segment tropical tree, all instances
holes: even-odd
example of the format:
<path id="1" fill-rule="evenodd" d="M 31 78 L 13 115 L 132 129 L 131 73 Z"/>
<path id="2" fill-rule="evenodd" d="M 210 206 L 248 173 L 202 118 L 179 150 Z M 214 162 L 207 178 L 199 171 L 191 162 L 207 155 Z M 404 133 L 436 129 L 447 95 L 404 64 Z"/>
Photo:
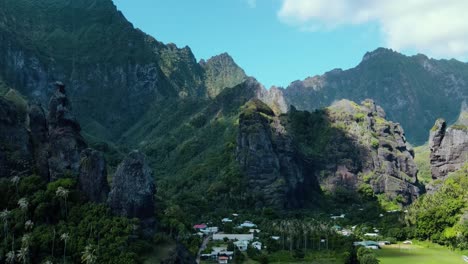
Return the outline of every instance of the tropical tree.
<path id="1" fill-rule="evenodd" d="M 52 245 L 52 251 L 51 249 L 52 255 L 52 259 L 54 256 L 55 240 L 56 234 L 56 230 L 54 226 L 53 230 L 53 234 Z"/>
<path id="2" fill-rule="evenodd" d="M 11 215 L 11 212 L 9 210 L 5 209 L 1 212 L 0 213 L 0 219 L 2 220 L 4 227 L 5 244 L 5 246 L 7 242 L 8 230 L 8 221 Z"/>
<path id="3" fill-rule="evenodd" d="M 63 263 L 67 263 L 65 262 L 66 260 L 66 248 L 67 242 L 69 238 L 69 234 L 67 233 L 63 233 L 60 238 L 63 242 L 64 240 L 64 248 Z"/>
<path id="4" fill-rule="evenodd" d="M 16 258 L 16 255 L 14 251 L 9 251 L 6 255 L 6 263 L 14 263 Z"/>
<path id="5" fill-rule="evenodd" d="M 64 200 L 65 210 L 65 216 L 67 216 L 67 201 L 69 193 L 69 190 L 60 186 L 60 187 L 57 188 L 56 192 L 56 196 Z"/>
<path id="6" fill-rule="evenodd" d="M 21 240 L 22 244 L 22 247 L 27 248 L 29 248 L 31 243 L 31 234 L 24 234 Z"/>
<path id="7" fill-rule="evenodd" d="M 21 198 L 20 200 L 19 198 L 18 205 L 22 212 L 23 210 L 23 217 L 26 218 L 26 216 L 29 204 L 28 200 L 25 198 Z"/>
<path id="8" fill-rule="evenodd" d="M 13 177 L 12 177 L 10 181 L 11 181 L 12 184 L 14 184 L 16 192 L 17 197 L 18 195 L 18 185 L 20 181 L 21 178 L 19 176 L 15 176 Z"/>
<path id="9" fill-rule="evenodd" d="M 26 247 L 22 247 L 21 249 L 17 251 L 17 259 L 24 264 L 27 263 L 29 252 L 29 248 Z"/>
<path id="10" fill-rule="evenodd" d="M 30 220 L 29 220 L 25 222 L 25 228 L 26 230 L 30 230 L 34 227 L 34 223 Z"/>
<path id="11" fill-rule="evenodd" d="M 96 249 L 91 245 L 87 245 L 82 253 L 81 260 L 82 263 L 88 264 L 92 264 L 96 263 L 97 259 L 96 253 Z"/>

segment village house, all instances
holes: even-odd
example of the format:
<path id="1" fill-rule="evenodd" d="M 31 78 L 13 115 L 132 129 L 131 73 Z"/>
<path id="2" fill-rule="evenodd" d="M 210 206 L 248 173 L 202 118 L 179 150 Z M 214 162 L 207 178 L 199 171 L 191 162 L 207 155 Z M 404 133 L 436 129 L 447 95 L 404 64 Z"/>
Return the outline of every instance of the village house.
<path id="1" fill-rule="evenodd" d="M 238 241 L 234 242 L 234 244 L 239 250 L 239 251 L 243 252 L 247 250 L 249 245 L 249 241 L 245 240 L 241 240 L 243 241 Z"/>
<path id="2" fill-rule="evenodd" d="M 224 240 L 224 238 L 228 238 L 226 239 L 233 241 L 235 240 L 240 241 L 250 241 L 254 239 L 254 238 L 253 234 L 214 234 L 213 236 L 213 240 Z"/>
<path id="3" fill-rule="evenodd" d="M 207 227 L 207 225 L 205 224 L 197 224 L 192 227 L 197 230 L 208 228 Z"/>
<path id="4" fill-rule="evenodd" d="M 261 250 L 262 248 L 262 243 L 258 241 L 252 243 L 252 247 L 256 248 L 257 250 Z"/>
<path id="5" fill-rule="evenodd" d="M 219 232 L 219 228 L 217 227 L 207 227 L 203 229 L 200 229 L 200 233 L 201 232 L 205 234 L 214 234 L 218 232 Z"/>
<path id="6" fill-rule="evenodd" d="M 240 225 L 239 228 L 255 228 L 258 226 L 250 221 L 246 221 Z"/>
<path id="7" fill-rule="evenodd" d="M 221 264 L 227 264 L 229 260 L 229 257 L 224 256 L 220 256 L 218 259 L 218 263 Z"/>
<path id="8" fill-rule="evenodd" d="M 343 219 L 345 218 L 345 214 L 342 214 L 338 216 L 331 216 L 331 219 L 335 220 L 340 218 Z"/>

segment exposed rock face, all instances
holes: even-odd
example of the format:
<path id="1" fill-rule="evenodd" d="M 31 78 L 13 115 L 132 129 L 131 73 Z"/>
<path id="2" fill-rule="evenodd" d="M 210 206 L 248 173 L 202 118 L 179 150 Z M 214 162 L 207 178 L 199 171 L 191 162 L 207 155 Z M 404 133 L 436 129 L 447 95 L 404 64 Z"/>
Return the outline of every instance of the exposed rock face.
<path id="1" fill-rule="evenodd" d="M 55 180 L 62 177 L 69 176 L 77 176 L 79 172 L 80 158 L 80 154 L 87 146 L 80 133 L 80 126 L 73 115 L 70 102 L 65 93 L 65 88 L 63 84 L 57 83 L 57 87 L 56 91 L 50 100 L 49 107 L 48 123 L 49 127 L 50 152 L 49 163 L 50 179 Z"/>
<path id="2" fill-rule="evenodd" d="M 433 179 L 442 179 L 450 173 L 460 169 L 465 162 L 468 162 L 468 111 L 462 109 L 459 120 L 452 126 L 447 128 L 446 122 L 442 119 L 438 119 L 435 124 L 430 133 L 429 143 L 431 152 L 430 157 L 432 175 Z"/>
<path id="3" fill-rule="evenodd" d="M 315 175 L 321 180 L 321 186 L 333 192 L 338 188 L 342 188 L 358 190 L 364 184 L 369 185 L 376 194 L 384 194 L 391 199 L 397 199 L 404 204 L 410 203 L 420 194 L 417 185 L 417 168 L 413 158 L 413 150 L 406 141 L 403 130 L 398 124 L 385 120 L 385 112 L 371 100 L 366 100 L 360 105 L 347 100 L 341 100 L 323 111 L 318 111 L 313 113 L 303 112 L 292 109 L 288 116 L 290 124 L 288 126 L 294 138 L 305 154 L 314 163 Z"/>
<path id="4" fill-rule="evenodd" d="M 32 147 L 33 147 L 35 163 L 37 172 L 41 177 L 47 181 L 49 181 L 49 167 L 48 163 L 49 155 L 49 138 L 47 121 L 46 116 L 43 109 L 40 104 L 33 103 L 29 107 L 29 126 L 31 138 Z"/>
<path id="5" fill-rule="evenodd" d="M 277 87 L 272 87 L 268 90 L 264 89 L 259 90 L 257 96 L 257 98 L 261 100 L 271 107 L 273 111 L 277 114 L 286 113 L 288 110 L 288 106 L 283 93 L 283 90 Z"/>
<path id="6" fill-rule="evenodd" d="M 102 203 L 107 201 L 107 197 L 109 192 L 109 186 L 107 180 L 107 173 L 106 162 L 102 153 L 98 151 L 88 148 L 81 152 L 80 171 L 78 180 L 80 190 L 85 193 L 90 201 L 98 203 Z"/>
<path id="7" fill-rule="evenodd" d="M 257 207 L 268 206 L 279 208 L 291 208 L 303 206 L 305 192 L 317 192 L 319 188 L 315 178 L 307 178 L 306 167 L 296 150 L 291 139 L 282 125 L 278 117 L 276 117 L 271 109 L 258 99 L 254 99 L 245 105 L 239 121 L 239 131 L 237 141 L 236 158 L 245 174 L 247 178 L 250 191 L 255 197 Z"/>
<path id="8" fill-rule="evenodd" d="M 155 189 L 153 173 L 146 161 L 144 154 L 138 151 L 132 151 L 118 167 L 114 175 L 110 195 L 109 193 L 108 203 L 113 212 L 118 215 L 130 218 L 138 218 L 142 220 L 142 225 L 148 227 L 154 224 L 154 211 L 155 207 L 154 200 Z"/>
<path id="9" fill-rule="evenodd" d="M 26 116 L 25 109 L 20 109 L 21 107 L 13 102 L 0 97 L 0 177 L 18 176 L 29 173 L 33 162 L 33 157 L 30 143 L 29 134 L 26 128 Z"/>
<path id="10" fill-rule="evenodd" d="M 393 199 L 400 197 L 402 204 L 408 204 L 415 200 L 419 194 L 420 190 L 417 186 L 417 174 L 418 170 L 414 160 L 414 152 L 411 146 L 407 143 L 403 129 L 399 124 L 385 120 L 386 116 L 384 111 L 381 107 L 376 105 L 373 100 L 366 100 L 358 107 L 350 101 L 341 101 L 330 107 L 330 117 L 333 122 L 347 124 L 345 129 L 346 133 L 362 151 L 357 160 L 358 167 L 353 168 L 351 171 L 358 174 L 367 174 L 368 178 L 359 180 L 368 181 L 375 193 L 384 193 L 389 197 Z M 346 105 L 350 104 L 353 111 L 347 111 L 348 115 L 342 115 L 340 104 Z"/>

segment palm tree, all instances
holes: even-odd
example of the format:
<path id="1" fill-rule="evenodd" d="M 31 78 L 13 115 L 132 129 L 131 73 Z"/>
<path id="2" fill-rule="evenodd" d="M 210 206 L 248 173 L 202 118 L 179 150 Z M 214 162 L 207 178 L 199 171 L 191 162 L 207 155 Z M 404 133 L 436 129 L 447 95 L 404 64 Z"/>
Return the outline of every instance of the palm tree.
<path id="1" fill-rule="evenodd" d="M 18 185 L 20 181 L 20 177 L 19 176 L 15 176 L 13 177 L 12 177 L 10 181 L 15 185 L 16 193 L 17 196 L 18 194 Z"/>
<path id="2" fill-rule="evenodd" d="M 22 247 L 21 249 L 17 251 L 17 256 L 18 260 L 22 262 L 24 264 L 27 262 L 29 253 L 29 248 L 25 247 Z"/>
<path id="3" fill-rule="evenodd" d="M 97 257 L 95 254 L 96 250 L 95 249 L 92 245 L 87 245 L 82 253 L 81 262 L 87 264 L 92 264 L 96 263 Z"/>
<path id="4" fill-rule="evenodd" d="M 45 264 L 53 264 L 53 262 L 49 260 L 48 260 L 43 263 Z"/>
<path id="5" fill-rule="evenodd" d="M 29 220 L 25 222 L 25 228 L 26 230 L 30 230 L 34 227 L 34 223 L 30 220 Z"/>
<path id="6" fill-rule="evenodd" d="M 27 234 L 23 235 L 21 242 L 22 240 L 22 247 L 27 248 L 29 248 L 31 240 L 31 234 Z"/>
<path id="7" fill-rule="evenodd" d="M 20 200 L 19 198 L 18 204 L 20 208 L 23 212 L 24 219 L 25 217 L 26 219 L 26 214 L 28 209 L 29 203 L 27 199 L 25 198 L 21 198 Z"/>
<path id="8" fill-rule="evenodd" d="M 52 254 L 52 259 L 54 256 L 54 251 L 55 243 L 56 231 L 54 226 L 53 231 L 53 235 L 52 248 L 52 252 L 51 250 Z"/>
<path id="9" fill-rule="evenodd" d="M 0 213 L 0 218 L 2 221 L 4 225 L 5 244 L 5 246 L 7 242 L 8 230 L 8 221 L 10 217 L 11 213 L 11 212 L 6 209 L 5 209 L 1 212 Z"/>
<path id="10" fill-rule="evenodd" d="M 67 242 L 69 238 L 69 234 L 67 233 L 63 233 L 60 238 L 63 242 L 64 240 L 64 250 L 63 263 L 65 263 L 66 252 L 66 248 Z"/>
<path id="11" fill-rule="evenodd" d="M 69 194 L 69 190 L 62 187 L 58 187 L 56 191 L 56 196 L 64 200 L 65 206 L 65 216 L 67 216 L 67 199 Z"/>
<path id="12" fill-rule="evenodd" d="M 15 261 L 16 256 L 14 251 L 9 251 L 6 255 L 6 263 L 14 263 Z"/>

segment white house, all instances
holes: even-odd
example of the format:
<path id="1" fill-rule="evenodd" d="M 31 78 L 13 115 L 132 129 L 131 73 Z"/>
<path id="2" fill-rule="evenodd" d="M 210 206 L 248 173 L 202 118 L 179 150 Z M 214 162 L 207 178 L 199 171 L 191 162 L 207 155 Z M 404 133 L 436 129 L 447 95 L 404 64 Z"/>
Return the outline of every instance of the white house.
<path id="1" fill-rule="evenodd" d="M 233 220 L 229 218 L 223 218 L 221 221 L 224 223 L 229 223 L 233 222 Z"/>
<path id="2" fill-rule="evenodd" d="M 345 218 L 345 214 L 342 214 L 338 216 L 330 216 L 332 217 L 330 218 L 335 220 L 340 218 L 344 219 Z"/>
<path id="3" fill-rule="evenodd" d="M 376 237 L 380 235 L 376 233 L 375 233 L 365 233 L 364 236 L 371 237 Z"/>
<path id="4" fill-rule="evenodd" d="M 203 233 L 206 234 L 213 234 L 219 232 L 219 228 L 217 227 L 206 227 L 208 228 L 201 229 L 199 230 Z"/>
<path id="5" fill-rule="evenodd" d="M 277 241 L 278 240 L 280 239 L 280 236 L 271 236 L 272 239 Z"/>
<path id="6" fill-rule="evenodd" d="M 249 229 L 249 233 L 259 233 L 262 231 L 259 229 Z"/>
<path id="7" fill-rule="evenodd" d="M 249 243 L 249 241 L 245 240 L 241 240 L 243 241 L 238 241 L 234 242 L 234 244 L 241 252 L 242 250 L 242 252 L 247 250 Z"/>
<path id="8" fill-rule="evenodd" d="M 242 227 L 251 228 L 255 228 L 258 226 L 256 225 L 250 221 L 246 221 L 239 226 L 239 227 L 244 228 Z"/>
<path id="9" fill-rule="evenodd" d="M 223 246 L 219 247 L 213 247 L 212 250 L 212 254 L 216 254 L 216 255 L 227 250 L 227 246 Z"/>
<path id="10" fill-rule="evenodd" d="M 214 234 L 213 236 L 213 240 L 224 240 L 224 238 L 227 238 L 229 240 L 248 241 L 250 241 L 254 239 L 254 235 L 252 234 Z"/>
<path id="11" fill-rule="evenodd" d="M 252 246 L 258 250 L 261 250 L 262 248 L 262 243 L 258 241 L 255 242 L 254 243 L 253 241 Z"/>

